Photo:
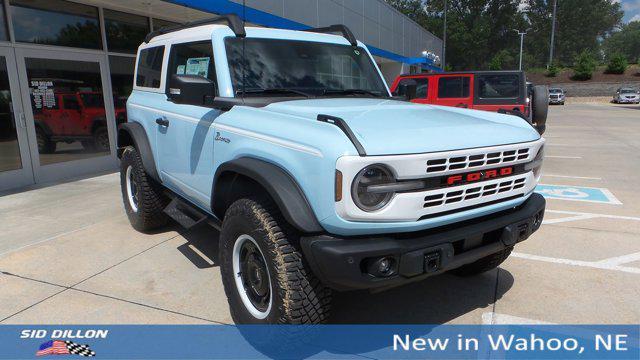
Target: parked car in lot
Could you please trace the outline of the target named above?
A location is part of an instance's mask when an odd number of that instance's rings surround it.
[[[616,92],[613,97],[613,102],[621,104],[622,103],[632,103],[636,104],[640,103],[640,93],[637,89],[629,88],[619,88]]]
[[[530,95],[524,72],[520,71],[474,71],[472,72],[459,72],[404,74],[397,77],[391,86],[392,93],[397,96],[409,96],[413,103],[441,105],[515,114],[527,118],[543,133],[545,128],[548,104],[548,94],[546,86],[533,86]]]
[[[563,89],[559,88],[550,88],[549,91],[549,104],[557,104],[564,105],[565,103],[565,98],[566,94]]]
[[[138,49],[134,89],[127,102],[128,122],[118,127],[118,155],[121,160],[121,190],[126,213],[133,227],[144,232],[163,226],[170,217],[187,229],[203,222],[220,229],[218,260],[233,319],[237,323],[321,323],[328,318],[332,292],[359,289],[382,290],[450,271],[466,277],[495,268],[508,257],[514,246],[538,230],[544,216],[545,199],[533,192],[541,175],[544,140],[529,122],[517,116],[442,106],[427,106],[393,99],[368,49],[343,25],[305,31],[245,27],[239,18],[231,15],[152,32]]]

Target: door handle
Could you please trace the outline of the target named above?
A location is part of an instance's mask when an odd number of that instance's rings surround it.
[[[162,117],[160,117],[155,120],[155,122],[159,125],[164,127],[168,127],[169,126],[169,122],[166,118]]]
[[[464,103],[460,103],[456,105],[456,107],[463,108],[468,108],[468,105]]]

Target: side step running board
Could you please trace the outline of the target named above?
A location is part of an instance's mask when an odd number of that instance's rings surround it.
[[[220,229],[220,225],[219,221],[184,201],[175,195],[172,200],[162,211],[179,224],[186,229],[189,229],[203,222],[208,224],[219,230]]]

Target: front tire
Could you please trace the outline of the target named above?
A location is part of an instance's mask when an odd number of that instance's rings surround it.
[[[93,133],[93,140],[95,148],[101,152],[110,152],[110,146],[109,139],[108,130],[106,126],[97,127]]]
[[[235,323],[244,324],[313,324],[325,322],[330,314],[331,290],[327,288],[313,275],[303,258],[295,232],[289,228],[276,207],[268,201],[252,199],[240,199],[233,203],[226,212],[220,235],[220,258],[222,278],[232,317]]]
[[[496,268],[502,263],[506,260],[513,250],[513,246],[506,248],[499,252],[490,255],[480,259],[474,262],[460,267],[451,271],[455,275],[466,277],[478,275],[480,274]]]
[[[132,226],[139,231],[146,232],[161,227],[167,223],[167,217],[163,210],[167,203],[166,199],[162,194],[161,186],[146,174],[143,166],[141,157],[134,147],[129,146],[124,149],[121,160],[120,176],[121,182],[121,189],[125,210]]]

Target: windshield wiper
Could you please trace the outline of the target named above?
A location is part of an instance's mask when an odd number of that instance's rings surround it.
[[[306,92],[294,89],[284,88],[269,88],[265,89],[259,88],[254,88],[252,89],[239,90],[235,93],[240,94],[295,94],[307,97],[308,98],[313,97],[314,95]]]
[[[365,95],[370,95],[375,97],[379,97],[383,96],[379,93],[363,89],[324,89],[322,95],[337,94],[351,95],[353,94],[360,95],[358,94]]]

